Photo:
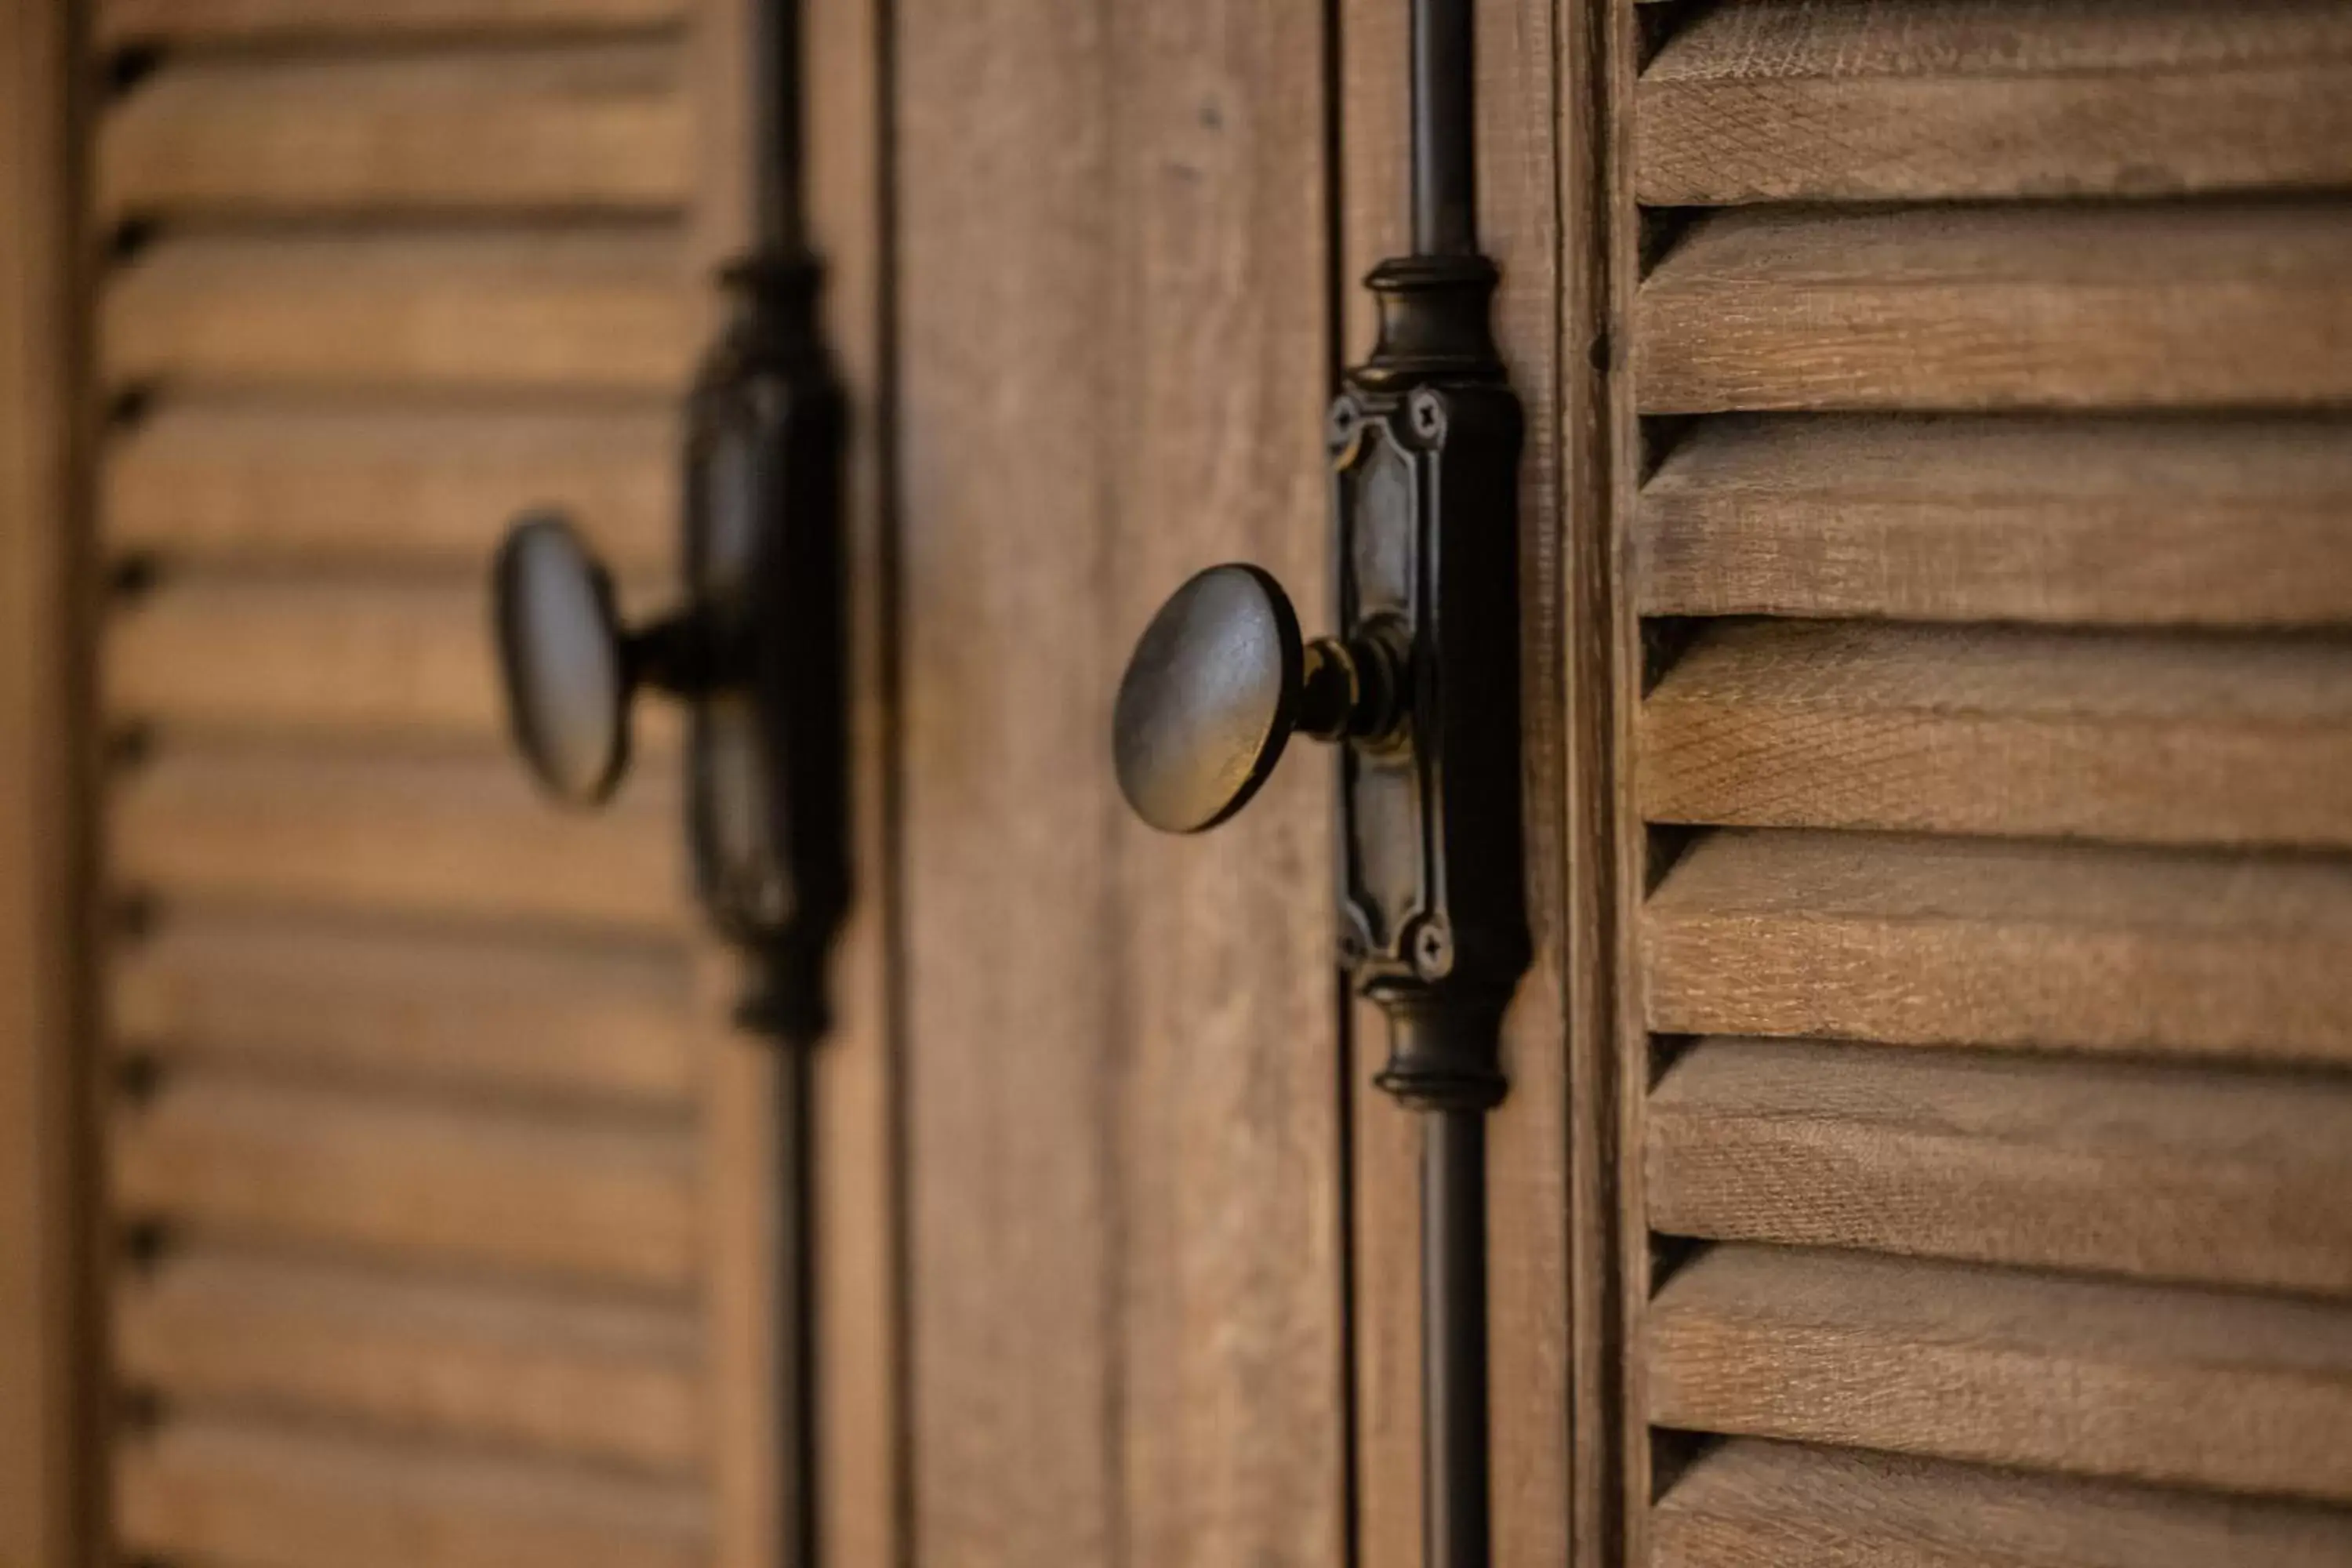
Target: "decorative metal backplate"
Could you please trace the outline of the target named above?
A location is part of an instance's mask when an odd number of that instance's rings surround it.
[[[1486,1021],[1498,1015],[1528,960],[1520,844],[1516,478],[1523,420],[1486,337],[1485,314],[1494,272],[1474,258],[1389,264],[1369,280],[1384,304],[1381,348],[1334,402],[1327,428],[1333,458],[1334,599],[1344,640],[1376,640],[1405,650],[1403,720],[1390,734],[1342,747],[1339,903],[1341,954],[1361,990],[1397,1016]],[[1430,1103],[1489,1104],[1503,1092],[1489,1028],[1447,1027],[1436,1033],[1465,1040],[1486,1036],[1476,1061],[1443,1042],[1423,1041],[1443,1059],[1416,1059],[1403,1037],[1382,1081],[1404,1098]]]
[[[824,1027],[823,954],[848,903],[845,577],[840,516],[843,398],[815,331],[816,268],[810,262],[748,263],[730,276],[738,310],[698,381],[688,426],[685,571],[719,682],[691,710],[688,824],[698,894],[712,920],[730,940],[764,954],[767,982],[746,1006],[753,1024],[809,1037]]]

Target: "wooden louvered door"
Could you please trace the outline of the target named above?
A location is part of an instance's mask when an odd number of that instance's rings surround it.
[[[765,1561],[759,1052],[724,1032],[724,991],[687,905],[672,716],[642,715],[638,764],[614,808],[592,818],[550,808],[504,752],[488,654],[486,559],[519,508],[566,506],[615,563],[625,599],[653,608],[669,590],[676,543],[676,405],[704,338],[710,272],[742,222],[735,9],[672,0],[438,0],[434,5],[105,0],[92,11],[91,68],[117,82],[89,115],[89,206],[114,255],[94,280],[94,514],[109,582],[97,664],[103,732],[103,1210],[109,1378],[128,1414],[111,1440],[110,1535],[126,1557],[215,1568],[675,1567]],[[860,6],[821,6],[835,94],[857,92]],[[841,1059],[860,1063],[865,1002],[851,999]],[[852,1478],[870,1420],[842,1439]]]
[[[1846,1564],[2315,1565],[2352,1560],[2352,436],[2335,412],[2352,401],[2352,12],[2333,0],[1729,0],[1612,8],[1597,214],[1623,338],[1606,384],[1617,466],[1591,479],[1618,527],[1627,1035],[1621,1067],[1622,1537],[1601,1559],[1690,1568]]]

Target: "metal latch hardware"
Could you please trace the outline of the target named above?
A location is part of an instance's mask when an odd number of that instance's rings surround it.
[[[803,214],[801,16],[798,0],[761,0],[755,9],[749,60],[754,75],[755,249],[721,274],[731,312],[690,394],[684,458],[684,605],[649,629],[622,628],[609,575],[564,518],[542,512],[516,522],[493,569],[496,632],[513,738],[547,793],[574,806],[601,805],[626,770],[631,700],[645,686],[681,698],[688,713],[687,822],[698,898],[713,925],[747,957],[750,980],[738,1016],[777,1043],[776,1347],[779,1370],[779,1528],[785,1563],[812,1568],[817,1559],[810,1049],[828,1027],[825,957],[849,902],[845,577],[842,487],[845,401],[818,326],[821,267],[809,249]]]
[[[1334,745],[1339,782],[1338,946],[1340,963],[1391,1021],[1391,1051],[1377,1082],[1424,1118],[1423,1202],[1425,1552],[1427,1568],[1484,1568],[1490,1556],[1483,1116],[1506,1095],[1498,1047],[1504,1009],[1530,957],[1523,880],[1519,736],[1517,478],[1523,420],[1487,324],[1497,273],[1475,243],[1470,0],[1412,0],[1412,255],[1380,264],[1366,280],[1379,305],[1379,335],[1370,361],[1348,374],[1328,415],[1330,563],[1338,634],[1306,641],[1288,597],[1272,576],[1247,563],[1213,566],[1179,588],[1140,637],[1114,708],[1114,762],[1124,795],[1146,823],[1176,833],[1213,828],[1246,805],[1297,732]]]

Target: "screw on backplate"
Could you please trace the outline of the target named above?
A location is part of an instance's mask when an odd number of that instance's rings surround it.
[[[1361,416],[1352,398],[1344,395],[1335,400],[1328,416],[1327,435],[1329,444],[1335,448],[1344,447],[1355,437]]]
[[[1436,394],[1426,389],[1415,391],[1411,400],[1410,412],[1412,427],[1416,434],[1426,439],[1433,440],[1442,436],[1445,428],[1445,412],[1442,399]]]
[[[1412,951],[1416,973],[1424,980],[1436,981],[1450,973],[1454,964],[1454,947],[1449,930],[1442,920],[1429,919],[1417,925],[1412,937]]]

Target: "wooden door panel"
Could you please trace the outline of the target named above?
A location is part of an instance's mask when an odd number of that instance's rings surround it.
[[[1193,570],[1227,558],[1256,559],[1318,609],[1324,530],[1320,419],[1331,372],[1322,22],[1311,6],[925,3],[899,10],[906,893],[916,1549],[925,1563],[1339,1562],[1347,1538],[1340,1058],[1328,927],[1328,785],[1316,757],[1296,758],[1244,818],[1198,843],[1157,839],[1119,805],[1108,763],[1109,702],[1128,651],[1157,602]]]

